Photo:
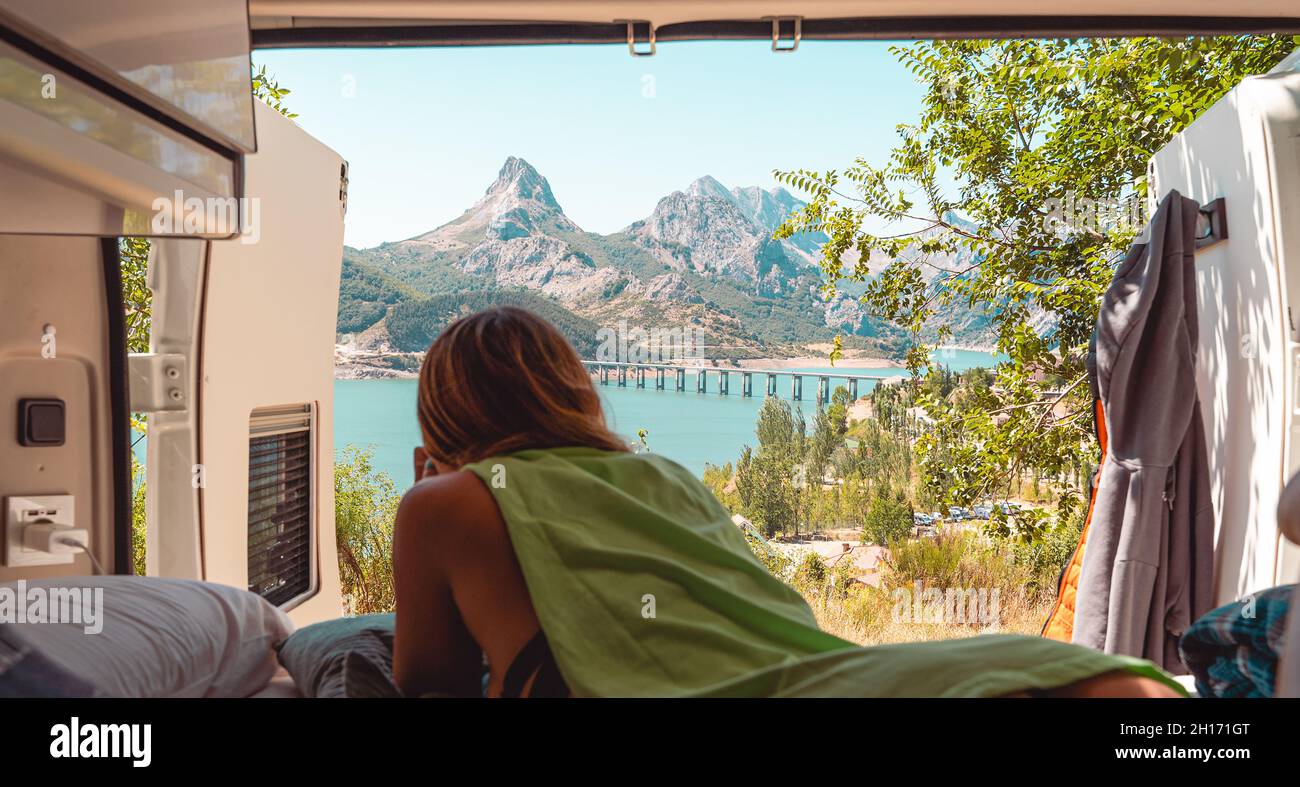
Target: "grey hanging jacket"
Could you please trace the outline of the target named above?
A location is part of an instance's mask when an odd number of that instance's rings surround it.
[[[1110,444],[1101,470],[1076,599],[1073,642],[1108,652],[1146,658],[1173,672],[1186,673],[1178,658],[1177,642],[1183,631],[1212,605],[1214,523],[1204,432],[1195,378],[1195,360],[1198,334],[1194,252],[1198,204],[1172,190],[1161,202],[1145,234],[1149,241],[1133,244],[1103,297],[1095,333],[1097,380]]]

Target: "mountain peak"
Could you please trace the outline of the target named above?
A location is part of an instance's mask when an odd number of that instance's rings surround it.
[[[498,174],[496,181],[486,190],[485,195],[509,195],[528,200],[534,200],[560,211],[560,207],[551,190],[548,181],[530,164],[526,160],[512,155],[507,158]]]
[[[516,156],[511,155],[507,157],[498,175],[498,180],[509,180],[520,175],[524,175],[540,177],[536,169],[524,159]]]
[[[704,175],[691,183],[685,192],[690,196],[699,197],[711,197],[724,200],[728,202],[734,202],[734,194],[715,178],[709,175]]]
[[[546,179],[527,161],[516,156],[508,156],[496,178],[477,202],[455,220],[407,241],[438,251],[472,247],[486,239],[504,241],[544,234],[547,229],[580,230],[564,213],[554,196]]]

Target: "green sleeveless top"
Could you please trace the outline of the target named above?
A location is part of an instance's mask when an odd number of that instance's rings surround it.
[[[752,553],[726,510],[699,480],[678,464],[659,456],[575,447],[524,451],[466,466],[490,489],[500,509],[541,624],[563,676],[575,696],[989,696],[1060,686],[1121,668],[1179,686],[1152,664],[1035,637],[988,635],[959,640],[864,648],[821,631],[803,597],[771,575]]]

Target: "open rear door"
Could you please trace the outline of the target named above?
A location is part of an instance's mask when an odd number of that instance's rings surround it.
[[[209,244],[201,311],[197,379],[197,458],[191,480],[198,488],[201,536],[199,547],[203,579],[251,589],[287,609],[299,624],[342,614],[334,528],[333,443],[333,355],[340,274],[346,189],[345,164],[339,155],[260,102],[254,104],[260,151],[247,157],[241,236]]]
[[[1277,524],[1277,502],[1284,483],[1300,469],[1300,211],[1300,72],[1281,66],[1276,72],[1246,79],[1155,155],[1151,162],[1151,194],[1156,200],[1173,188],[1205,205],[1224,198],[1227,221],[1227,240],[1199,250],[1196,263],[1199,318],[1198,385],[1206,428],[1212,493],[1216,514],[1216,601],[1221,604],[1270,586],[1296,581],[1300,571],[1300,549],[1282,539]]]

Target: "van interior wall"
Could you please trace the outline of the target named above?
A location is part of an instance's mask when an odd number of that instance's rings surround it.
[[[0,235],[0,385],[0,499],[53,495],[74,495],[75,526],[88,529],[93,552],[106,571],[113,572],[118,545],[116,526],[119,505],[125,502],[114,491],[127,458],[115,454],[126,433],[115,433],[114,411],[125,404],[113,392],[124,380],[115,378],[112,357],[126,350],[112,341],[110,326],[120,322],[120,290],[116,315],[110,313],[111,287],[106,285],[104,243],[100,238],[29,235]],[[23,399],[61,400],[65,406],[63,445],[22,445],[19,433],[19,405]],[[92,564],[84,554],[77,554],[69,564],[20,567],[9,566],[7,531],[0,582],[92,573]]]

